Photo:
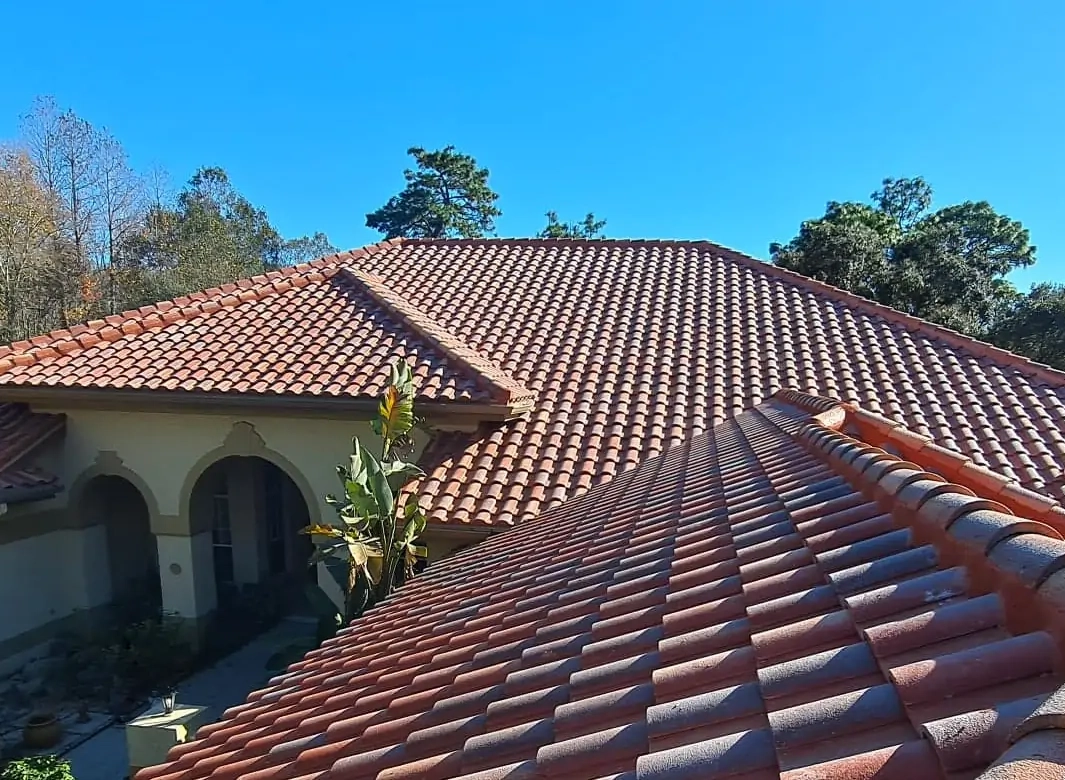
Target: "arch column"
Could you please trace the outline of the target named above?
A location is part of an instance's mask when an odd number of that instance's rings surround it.
[[[211,524],[211,507],[204,503],[203,491],[196,491],[197,484],[213,465],[228,458],[238,458],[231,464],[235,479],[228,480],[231,532],[233,536],[233,571],[235,583],[258,582],[265,555],[265,538],[260,538],[256,518],[263,508],[256,503],[260,492],[254,481],[253,457],[273,464],[291,480],[304,502],[310,522],[319,522],[320,509],[310,485],[293,463],[276,451],[269,449],[251,423],[243,421],[234,424],[221,446],[204,454],[190,469],[183,482],[179,496],[179,515],[174,518],[164,518],[161,524],[167,526],[170,532],[158,535],[164,608],[199,621],[217,607],[217,584],[215,580],[215,552]]]
[[[137,567],[139,559],[151,554],[156,544],[157,521],[159,517],[158,504],[150,487],[137,473],[128,468],[115,451],[100,451],[92,465],[79,474],[70,487],[69,510],[77,512],[86,528],[100,528],[94,544],[86,545],[85,583],[84,590],[89,602],[101,600],[108,603],[123,595],[129,577]],[[137,507],[123,505],[112,495],[95,495],[95,489],[100,487],[100,478],[112,478],[120,480],[143,501],[140,520],[121,515]],[[134,538],[147,530],[153,535],[151,540]],[[136,520],[133,527],[126,525],[131,519]],[[143,548],[146,541],[149,546],[148,552]],[[139,523],[145,523],[147,527],[141,528]],[[142,516],[146,509],[147,517]]]

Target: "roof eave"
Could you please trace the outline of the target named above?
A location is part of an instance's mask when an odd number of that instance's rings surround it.
[[[12,505],[48,499],[53,497],[63,490],[63,485],[57,481],[33,486],[16,486],[5,488],[0,488],[0,504]]]
[[[302,394],[266,394],[231,392],[212,392],[154,389],[129,389],[0,385],[0,401],[27,403],[38,408],[60,408],[75,407],[105,410],[140,411],[195,411],[201,413],[266,412],[296,415],[334,417],[340,414],[354,414],[368,418],[376,414],[379,401],[376,397],[342,397]],[[483,421],[495,422],[512,420],[532,410],[532,399],[520,399],[516,401],[482,402],[455,400],[418,400],[416,407],[431,423],[451,425],[476,424]]]

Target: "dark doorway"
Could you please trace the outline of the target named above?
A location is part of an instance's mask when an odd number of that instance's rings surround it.
[[[150,612],[158,609],[160,602],[158,552],[150,521],[150,513],[146,502],[139,489],[124,477],[112,475],[99,475],[88,481],[80,497],[80,504],[86,523],[90,525],[100,524],[105,528],[108,565],[113,603],[129,607],[131,619],[138,617],[140,612]]]
[[[309,510],[298,486],[281,468],[262,458],[251,456],[229,456],[218,461],[205,470],[194,485],[191,496],[190,516],[194,527],[211,531],[215,579],[220,607],[231,602],[236,595],[252,586],[263,586],[280,593],[299,591],[313,573],[307,564],[313,547],[309,537],[298,532],[309,523]]]

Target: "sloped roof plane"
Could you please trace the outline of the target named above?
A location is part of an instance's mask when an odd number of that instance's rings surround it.
[[[393,240],[16,344],[0,352],[0,398],[33,401],[33,395],[87,387],[97,399],[120,392],[257,399],[283,396],[310,405],[376,397],[386,380],[388,363],[402,355],[413,360],[423,410],[428,404],[488,406],[482,419],[508,423],[441,432],[422,455],[429,473],[417,489],[432,523],[506,527],[543,512],[772,396],[782,386],[840,399],[904,424],[907,429],[1028,490],[1057,499],[1065,498],[1065,374],[708,242],[485,239],[481,240]]]
[[[708,242],[488,239],[443,241],[411,240],[380,245],[357,262],[538,395],[531,415],[487,436],[471,436],[461,453],[450,435],[440,442],[443,452],[426,454],[437,465],[422,491],[431,519],[443,523],[507,525],[527,519],[755,405],[785,386],[857,404],[869,412],[882,414],[1026,488],[1058,498],[1065,497],[1065,374],[980,342]]]
[[[29,462],[32,455],[55,437],[60,436],[65,431],[66,415],[33,412],[24,404],[0,403],[0,503],[10,504],[52,497],[62,489],[59,478]]]
[[[519,414],[532,400],[532,395],[484,357],[426,317],[372,275],[329,258],[79,326],[0,349],[0,386],[7,388],[60,388],[96,390],[135,390],[268,396],[376,399],[387,383],[390,365],[398,359],[411,360],[420,401],[505,405]]]
[[[862,409],[792,391],[782,391],[766,402],[515,528],[439,563],[200,732],[196,741],[173,749],[167,764],[142,771],[136,780],[415,780],[688,780],[921,780],[971,778],[1032,780],[1059,776],[1065,721],[1065,511],[1051,502],[1037,506],[1039,520],[933,473],[925,462],[910,462],[861,440]]]

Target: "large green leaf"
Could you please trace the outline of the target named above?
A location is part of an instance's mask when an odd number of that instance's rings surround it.
[[[362,456],[363,449],[357,437],[352,439],[352,454],[350,458],[350,466],[348,480],[365,488],[366,484],[366,473],[364,460]]]
[[[308,563],[312,566],[320,562],[326,561],[330,558],[338,558],[347,560],[349,554],[346,542],[341,541],[319,546],[314,550]]]
[[[404,519],[403,542],[410,543],[417,539],[424,530],[427,524],[427,520],[419,505],[416,497],[411,496],[408,500],[404,508]]]
[[[413,401],[409,396],[405,397],[399,389],[394,385],[387,388],[379,404],[378,415],[381,434],[387,449],[394,440],[410,431],[413,427],[414,420],[413,413]]]
[[[361,454],[366,476],[366,486],[376,502],[377,515],[382,523],[394,522],[394,495],[380,462],[369,450],[362,449]]]
[[[413,478],[425,475],[423,471],[416,464],[407,462],[400,460],[393,460],[382,463],[382,468],[392,485],[401,485]]]
[[[413,398],[413,378],[412,371],[408,363],[404,360],[398,360],[391,366],[390,375],[390,384],[394,387],[405,397]]]
[[[359,567],[365,569],[370,558],[375,557],[381,557],[383,553],[379,545],[376,540],[366,539],[349,538],[347,541],[347,549],[353,563]]]

